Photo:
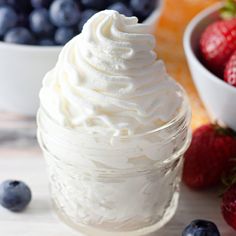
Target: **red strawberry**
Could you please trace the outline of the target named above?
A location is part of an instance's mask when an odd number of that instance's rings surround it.
[[[185,155],[185,159],[183,173],[183,180],[186,184],[188,186],[195,189],[201,189],[213,186],[220,182],[220,179],[223,173],[230,167],[231,163],[229,160],[236,157],[236,139],[233,133],[230,129],[226,129],[220,128],[218,125],[208,124],[199,128],[193,133],[193,137],[192,142],[190,146]]]
[[[224,80],[228,83],[236,87],[236,50],[230,58],[227,64],[226,63],[226,67],[224,73]]]
[[[207,27],[203,33],[200,40],[200,50],[203,60],[209,70],[210,70],[220,77],[222,76],[226,64],[232,54],[236,49],[236,18],[229,20],[220,20],[215,22]]]
[[[222,201],[222,203],[221,207],[223,216],[226,222],[232,227],[236,230],[236,184],[232,186],[224,193]]]

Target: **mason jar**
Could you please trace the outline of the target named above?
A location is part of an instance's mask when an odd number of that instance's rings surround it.
[[[179,196],[179,189],[183,160],[183,155],[189,145],[191,138],[190,124],[191,116],[190,108],[186,94],[182,92],[183,101],[180,109],[174,119],[160,127],[145,133],[126,136],[109,136],[105,134],[91,134],[82,129],[76,130],[60,126],[46,113],[44,107],[41,106],[38,112],[38,139],[47,163],[51,190],[51,196],[57,213],[63,221],[75,229],[88,235],[95,236],[99,235],[106,236],[134,236],[145,235],[156,231],[163,227],[173,216],[177,208]]]

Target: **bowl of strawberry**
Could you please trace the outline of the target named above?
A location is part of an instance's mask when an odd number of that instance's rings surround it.
[[[186,29],[184,37],[184,47],[191,74],[200,96],[213,122],[216,121],[230,127],[236,131],[236,48],[236,0],[228,0],[223,3],[214,5],[198,14],[189,24]]]
[[[38,93],[45,73],[51,69],[54,64],[63,45],[76,35],[80,33],[84,25],[91,16],[101,10],[108,9],[115,10],[127,16],[137,16],[140,22],[147,24],[150,28],[151,33],[159,17],[163,6],[163,0],[0,0],[0,99],[0,110],[5,110],[26,115],[34,116],[38,107]]]

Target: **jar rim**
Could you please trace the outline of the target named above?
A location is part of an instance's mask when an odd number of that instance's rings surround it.
[[[122,135],[116,136],[114,135],[111,137],[116,138],[127,139],[143,137],[148,135],[152,135],[153,133],[160,132],[172,127],[173,126],[185,116],[189,117],[189,122],[191,119],[191,109],[186,91],[184,89],[180,84],[176,84],[179,88],[178,94],[179,92],[183,98],[180,109],[177,113],[174,118],[159,127],[156,128],[145,132],[132,134],[126,135]],[[37,113],[37,123],[39,127],[40,125],[40,113],[43,112],[46,116],[48,120],[54,124],[57,128],[62,130],[66,132],[76,133],[80,133],[81,134],[77,129],[74,129],[69,127],[63,126],[57,123],[46,111],[43,107],[41,105]],[[98,137],[105,136],[104,134],[96,133],[92,133],[87,132],[86,134],[87,136]]]

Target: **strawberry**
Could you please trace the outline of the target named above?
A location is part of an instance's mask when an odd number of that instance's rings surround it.
[[[230,58],[227,64],[226,63],[226,67],[224,73],[224,80],[228,83],[234,86],[235,88],[236,86],[236,51],[234,51],[234,52]]]
[[[223,72],[226,64],[232,54],[236,49],[236,18],[228,20],[219,20],[208,26],[205,30],[201,36],[200,41],[200,50],[203,61],[207,68],[220,77],[223,77]]]
[[[184,163],[183,176],[183,180],[186,185],[194,189],[201,189],[213,186],[220,182],[221,177],[223,173],[229,169],[231,164],[230,160],[236,156],[236,142],[235,133],[231,130],[222,128],[217,125],[212,124],[208,124],[200,127],[193,133],[193,137],[192,142],[184,157],[185,159]]]
[[[236,184],[234,184],[224,193],[221,206],[222,213],[225,220],[228,224],[236,230]]]

